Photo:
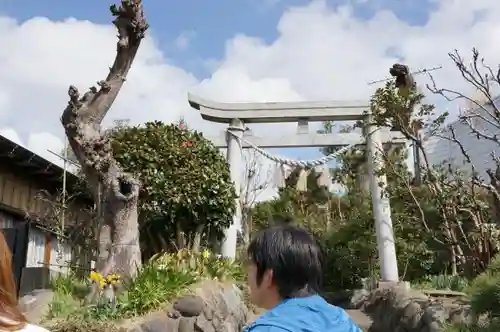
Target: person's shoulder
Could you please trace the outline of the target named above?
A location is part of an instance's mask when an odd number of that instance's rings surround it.
[[[247,332],[288,332],[290,331],[284,323],[283,316],[277,313],[275,308],[262,314],[242,331]]]
[[[252,325],[248,327],[248,328],[243,331],[247,332],[289,332],[289,330],[282,327],[271,325],[261,325],[255,324],[257,325]]]
[[[18,332],[51,332],[46,329],[42,327],[36,325],[30,324],[28,324],[21,330]]]

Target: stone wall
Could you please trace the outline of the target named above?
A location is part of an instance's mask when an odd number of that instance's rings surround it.
[[[129,323],[125,323],[129,332],[240,332],[246,324],[249,317],[249,312],[244,302],[242,292],[238,287],[233,284],[223,284],[212,281],[207,281],[193,288],[193,294],[182,297],[164,310],[153,313],[143,318],[130,327]]]
[[[444,326],[448,324],[469,324],[472,319],[472,313],[469,306],[462,300],[455,298],[436,298],[430,297],[419,291],[410,289],[402,286],[376,289],[368,295],[363,306],[363,311],[370,316],[373,322],[369,330],[371,332],[385,332],[389,331],[398,332],[435,332],[442,331]]]
[[[246,306],[243,293],[235,284],[217,282],[212,280],[208,280],[192,287],[186,295],[174,301],[163,309],[152,312],[144,316],[116,321],[87,321],[79,319],[70,319],[66,321],[57,320],[45,322],[44,327],[53,332],[240,332],[253,316]],[[30,321],[34,323],[35,319]]]

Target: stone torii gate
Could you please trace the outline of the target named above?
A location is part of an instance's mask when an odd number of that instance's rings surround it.
[[[210,138],[218,148],[227,148],[227,159],[229,164],[231,176],[235,186],[236,192],[239,196],[242,183],[241,174],[243,167],[242,149],[255,147],[266,148],[305,147],[320,147],[331,146],[342,147],[366,144],[368,155],[368,163],[373,211],[376,227],[376,233],[380,264],[382,281],[395,282],[399,280],[394,237],[389,200],[384,191],[387,184],[386,176],[377,174],[376,170],[380,168],[382,161],[381,151],[384,143],[405,144],[405,139],[399,132],[383,131],[373,126],[370,120],[371,116],[369,103],[364,101],[330,102],[275,102],[253,103],[222,103],[204,99],[188,93],[188,100],[191,107],[199,111],[203,119],[213,122],[229,124],[226,132],[219,136]],[[308,122],[331,121],[356,121],[361,120],[366,122],[365,137],[357,133],[314,134],[308,132]],[[245,134],[245,124],[268,123],[284,123],[287,122],[298,122],[298,130],[297,134],[263,138]],[[241,208],[239,199],[236,199],[236,210],[232,225],[225,231],[225,238],[222,244],[222,256],[235,259],[236,254],[237,234],[238,228],[241,223]]]

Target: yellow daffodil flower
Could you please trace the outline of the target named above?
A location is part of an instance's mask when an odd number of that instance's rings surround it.
[[[202,256],[204,259],[208,259],[210,256],[210,251],[207,249],[206,249],[202,252]]]

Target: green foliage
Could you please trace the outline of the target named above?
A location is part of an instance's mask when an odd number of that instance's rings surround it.
[[[494,257],[486,270],[475,278],[465,292],[469,295],[470,305],[476,317],[482,317],[478,320],[481,324],[475,324],[471,326],[450,326],[444,331],[449,332],[492,332],[500,331],[500,253]]]
[[[336,219],[330,232],[321,236],[326,255],[327,265],[325,279],[330,290],[353,289],[361,287],[363,278],[377,278],[378,270],[378,249],[377,251],[375,224],[373,219],[371,201],[361,193],[350,192],[342,198],[342,203],[339,207],[342,211],[342,219]],[[434,253],[429,250],[419,229],[414,227],[403,227],[396,216],[393,215],[398,263],[402,280],[412,280],[421,278],[425,275],[431,273],[434,268],[432,264]]]
[[[307,190],[298,192],[297,189],[297,185],[304,169],[300,168],[295,168],[290,174],[285,181],[285,188],[280,189],[281,196],[287,197],[289,199],[294,199],[299,201],[303,205],[307,206],[326,203],[329,199],[331,195],[326,187],[318,184],[318,179],[322,174],[314,169],[306,169],[307,175],[306,181],[307,183]]]
[[[446,119],[448,113],[437,115],[435,111],[434,105],[424,103],[425,95],[413,89],[409,94],[399,94],[394,81],[388,81],[383,88],[378,88],[371,99],[371,109],[373,116],[373,120],[378,126],[385,127],[390,127],[402,132],[410,139],[417,139],[415,136],[418,130],[424,127],[424,120],[427,126],[432,126],[431,129],[439,129]]]
[[[159,308],[161,305],[177,296],[191,284],[196,281],[190,270],[184,271],[168,267],[159,267],[157,263],[153,261],[145,266],[138,276],[127,289],[126,300],[124,307],[125,311],[135,315],[145,313],[151,310]]]
[[[88,292],[88,285],[85,281],[80,278],[76,277],[75,273],[70,273],[66,275],[62,274],[57,275],[55,278],[51,279],[51,287],[56,294],[65,295],[70,295],[75,296],[80,299],[84,298]]]
[[[500,255],[497,255],[492,261],[486,270],[473,280],[467,292],[470,297],[471,306],[473,310],[477,315],[486,314],[495,319],[500,319]]]
[[[57,317],[68,317],[78,312],[79,304],[85,297],[88,293],[89,285],[83,280],[77,277],[72,273],[65,275],[59,275],[51,280],[51,287],[54,292],[54,298],[52,302],[49,306],[49,311],[47,319],[51,319]]]
[[[496,322],[491,322],[493,323],[483,325],[463,326],[449,326],[444,329],[444,332],[496,332],[500,330],[500,324]]]
[[[254,225],[254,231],[268,227],[271,221],[289,220],[299,226],[307,228],[321,241],[326,256],[325,287],[330,291],[360,288],[364,278],[373,278],[377,276],[378,270],[378,255],[376,243],[375,230],[370,199],[361,193],[352,191],[343,197],[330,196],[328,209],[321,208],[312,200],[307,203],[300,199],[304,195],[290,190],[285,190],[274,200],[257,204],[252,211],[252,218]],[[432,271],[433,254],[422,239],[422,231],[417,227],[403,227],[396,221],[395,226],[398,263],[406,280],[424,277]]]
[[[63,318],[65,319],[74,315],[79,315],[80,311],[80,303],[82,302],[77,299],[69,294],[61,294],[55,293],[52,301],[49,306],[49,310],[47,315],[44,319],[49,320],[56,318]]]
[[[191,270],[181,270],[168,266],[161,266],[153,260],[145,264],[135,279],[127,286],[127,290],[118,297],[116,309],[108,304],[98,304],[92,307],[88,314],[88,319],[99,320],[114,320],[120,318],[141,315],[161,307],[187,289],[187,287],[198,280]]]
[[[325,208],[325,204],[332,206],[337,200],[328,193],[325,197],[325,192],[312,185],[310,185],[307,192],[300,192],[292,188],[286,188],[282,190],[277,197],[271,200],[259,203],[254,206],[251,211],[253,232],[269,227],[276,222],[284,222],[293,221],[294,224],[308,228],[314,235],[324,234],[329,227],[329,222],[332,218],[332,208]]]
[[[418,289],[450,290],[460,292],[466,291],[469,286],[469,280],[461,276],[457,275],[448,275],[443,274],[439,275],[435,275],[427,276],[423,279],[419,281],[412,282],[412,287]]]
[[[374,233],[374,228],[370,210],[361,208],[352,210],[345,223],[338,225],[335,229],[325,236],[321,237],[323,247],[325,251],[325,264],[326,268],[324,272],[325,288],[331,291],[363,288],[362,279],[375,277],[378,269],[377,252],[377,248]]]
[[[494,219],[496,215],[494,195],[488,194],[484,187],[475,183],[480,181],[473,172],[472,175],[476,181],[471,181],[471,174],[466,174],[462,171],[453,169],[446,164],[440,165],[431,165],[423,147],[423,142],[417,134],[418,130],[425,128],[427,137],[437,134],[444,140],[441,130],[446,129],[450,133],[449,142],[456,145],[459,152],[461,145],[453,130],[444,126],[448,113],[444,112],[440,114],[430,105],[424,103],[424,95],[414,90],[406,96],[398,92],[393,82],[388,82],[385,87],[378,89],[371,99],[371,108],[375,124],[379,126],[396,128],[418,147],[424,164],[418,183],[414,183],[400,163],[386,157],[384,170],[389,180],[388,193],[392,199],[392,207],[404,226],[420,224],[420,233],[424,234],[426,244],[430,250],[436,252],[435,265],[445,265],[449,272],[456,273],[461,272],[471,278],[486,268],[497,245],[499,232]],[[474,167],[469,162],[466,167]],[[468,160],[466,152],[463,157]]]
[[[134,127],[122,126],[109,132],[115,158],[125,170],[136,175],[142,183],[139,206],[142,241],[145,247],[157,247],[150,250],[152,254],[175,242],[175,248],[182,248],[195,242],[194,237],[200,234],[204,241],[221,238],[223,228],[228,226],[233,216],[236,197],[226,161],[217,148],[199,132],[187,129],[184,125],[167,124],[157,121]],[[178,238],[182,233],[186,235],[183,239]]]
[[[90,322],[115,320],[143,315],[151,311],[159,309],[188,290],[191,285],[204,279],[231,280],[239,282],[244,281],[244,274],[242,266],[239,262],[231,262],[224,259],[218,258],[207,250],[200,253],[194,253],[188,250],[181,250],[175,253],[168,253],[157,255],[150,259],[148,263],[144,264],[135,279],[125,286],[125,291],[119,294],[114,305],[103,301],[87,306],[82,303],[80,290],[74,286],[81,282],[70,277],[61,278],[54,282],[59,287],[55,287],[55,298],[50,307],[49,320],[55,318],[73,320],[79,317]]]
[[[180,250],[174,253],[166,253],[152,258],[159,267],[170,267],[176,270],[185,271],[190,270],[194,278],[200,278],[202,277],[219,280],[243,281],[245,278],[245,274],[242,267],[242,263],[237,261],[233,261],[218,257],[207,250],[200,253],[193,252],[188,250]]]

